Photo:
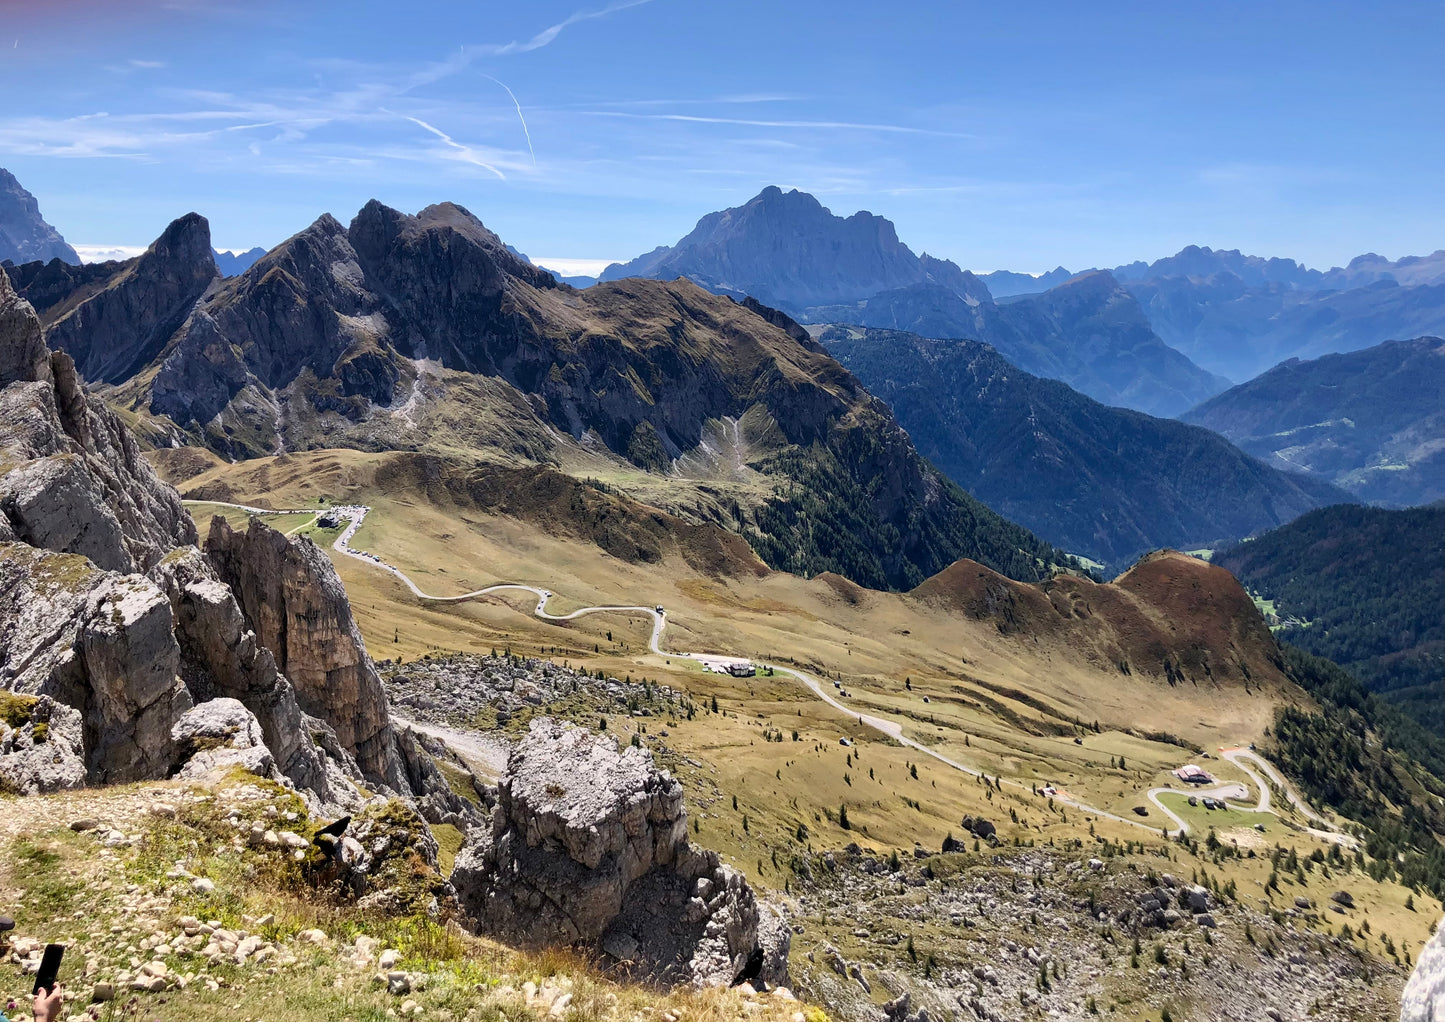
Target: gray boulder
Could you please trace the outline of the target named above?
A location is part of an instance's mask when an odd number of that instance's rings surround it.
[[[1402,996],[1400,1022],[1445,1022],[1445,925],[1438,926],[1435,934],[1422,951]]]
[[[746,971],[764,982],[783,982],[790,931],[774,918],[766,921],[744,876],[721,863],[716,853],[689,845],[681,784],[654,766],[650,753],[638,748],[619,749],[614,739],[544,718],[536,720],[513,752],[501,782],[490,829],[473,831],[459,856],[451,878],[461,904],[482,929],[529,944],[568,942],[597,946],[633,961],[640,970],[659,982],[725,986]]]
[[[78,711],[84,719],[87,780],[92,783],[123,782],[165,776],[172,763],[170,727],[192,704],[188,691],[177,677],[179,650],[171,630],[171,612],[164,595],[146,577],[103,572],[78,554],[59,554],[18,543],[0,545],[0,686],[25,695],[49,697]]]
[[[105,784],[165,776],[174,760],[170,737],[172,725],[192,704],[190,694],[178,676],[179,650],[173,634],[171,608],[164,594],[145,576],[109,576],[88,595],[87,612],[77,644],[89,683],[91,712],[87,715],[98,726],[99,736],[89,752],[92,775]]]
[[[0,719],[0,791],[6,790],[24,795],[43,794],[79,787],[86,781],[86,769],[82,718],[79,712],[44,696],[37,698],[0,695],[8,710]]]
[[[258,776],[270,778],[275,774],[275,760],[265,744],[261,727],[255,716],[236,699],[218,698],[201,704],[184,713],[172,729],[171,736],[181,768],[178,776],[185,778],[199,778],[216,771],[238,766]]]

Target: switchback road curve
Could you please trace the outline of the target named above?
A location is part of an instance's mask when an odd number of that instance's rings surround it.
[[[649,615],[654,619],[648,646],[653,654],[681,659],[692,659],[711,667],[724,667],[731,663],[745,662],[746,658],[717,654],[667,652],[660,645],[668,618],[660,605],[610,605],[585,607],[560,616],[549,612],[546,605],[553,595],[550,590],[525,584],[501,583],[458,595],[440,596],[426,593],[404,572],[373,554],[354,548],[350,543],[371,509],[364,505],[336,506],[320,513],[315,509],[276,510],[218,501],[184,501],[189,505],[223,506],[253,514],[331,514],[347,523],[331,546],[338,553],[394,575],[418,600],[439,604],[455,604],[510,592],[525,592],[537,597],[533,615],[545,621],[564,622],[592,614],[613,612]],[[985,778],[994,784],[1037,793],[1033,787],[1015,781],[992,777],[980,769],[958,762],[906,736],[900,723],[859,711],[838,701],[819,680],[802,671],[772,664],[771,670],[798,680],[824,703],[900,744],[966,775]],[[1257,765],[1285,791],[1292,805],[1328,830],[1303,829],[1324,839],[1352,845],[1354,839],[1340,833],[1299,798],[1275,768],[1256,753],[1243,749],[1222,750],[1221,755],[1246,773],[1259,789],[1259,802],[1253,806],[1232,805],[1233,809],[1272,814],[1270,786],[1242,760],[1246,759]],[[1190,832],[1188,823],[1158,800],[1160,794],[1225,796],[1240,794],[1245,785],[1230,782],[1201,792],[1170,788],[1154,788],[1145,793],[1148,801],[1177,826],[1170,830],[1096,808],[1061,792],[1048,796],[1055,802],[1090,815],[1173,837]]]

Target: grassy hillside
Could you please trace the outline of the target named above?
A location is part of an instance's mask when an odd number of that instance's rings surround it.
[[[445,717],[450,689],[466,692],[466,671],[488,672],[491,654],[541,658],[604,676],[671,686],[685,695],[682,705],[596,701],[582,692],[522,710],[485,738],[506,737],[539,713],[560,715],[647,747],[684,783],[695,840],[717,849],[755,883],[787,900],[804,932],[795,936],[795,980],[804,998],[849,1018],[909,991],[916,1006],[935,1005],[939,989],[973,990],[973,965],[992,964],[1001,983],[980,995],[1006,1018],[1087,1017],[1089,996],[1100,1010],[1159,1022],[1226,1010],[1224,989],[1199,988],[1200,953],[1242,979],[1228,990],[1288,1006],[1260,961],[1297,954],[1338,978],[1316,984],[1329,1017],[1384,1020],[1437,912],[1406,845],[1368,844],[1357,860],[1277,792],[1271,813],[1210,812],[1165,798],[1195,827],[1187,841],[1165,841],[1148,790],[1177,784],[1170,771],[1189,761],[1253,790],[1250,778],[1216,751],[1254,741],[1302,783],[1315,783],[1294,752],[1325,762],[1335,735],[1309,728],[1272,746],[1282,711],[1318,714],[1332,703],[1302,690],[1249,598],[1222,570],[1183,555],[1157,555],[1108,585],[1066,575],[1044,585],[1018,584],[978,564],[958,563],[908,594],[869,590],[829,572],[810,579],[765,569],[750,558],[716,567],[666,516],[598,490],[583,492],[577,513],[568,492],[488,469],[463,485],[441,474],[425,487],[397,455],[331,451],[212,467],[191,482],[264,507],[364,501],[375,509],[354,542],[404,569],[428,592],[449,595],[508,580],[552,589],[557,611],[602,604],[666,605],[665,649],[745,654],[764,664],[797,665],[826,681],[842,712],[780,672],[742,679],[704,672],[696,661],[647,652],[651,618],[624,610],[555,623],[538,620],[525,593],[445,605],[417,600],[393,577],[349,558],[335,558],[372,654],[412,692],[433,672],[449,680],[432,691],[448,727],[497,726],[493,715]],[[1136,902],[1162,874],[1205,882],[1218,896],[1212,946],[1192,924],[1165,933],[1110,924],[1112,939],[1081,909],[1091,898],[1114,913]],[[588,531],[603,497],[623,530],[664,523],[655,560],[622,558],[599,544]],[[1039,988],[1038,968],[1003,943],[1049,951],[1060,966]],[[964,836],[963,817],[992,821],[1000,847]],[[1383,832],[1411,811],[1390,797],[1369,826]],[[832,971],[830,947],[860,968],[872,991]],[[1081,811],[1043,793],[1046,785],[1123,819]],[[895,722],[912,747],[862,724],[865,715]],[[1377,786],[1368,757],[1349,769],[1357,788]],[[1349,891],[1356,907],[1340,914],[1324,909],[1335,890]],[[1326,806],[1341,795],[1306,787],[1328,817],[1348,826]],[[937,855],[947,837],[965,840],[962,852]],[[1390,848],[1408,851],[1398,866],[1386,866]]]
[[[292,831],[307,836],[316,825],[295,793],[242,773],[212,783],[160,783],[96,789],[16,800],[0,795],[0,889],[17,926],[10,936],[24,952],[0,964],[0,997],[28,1006],[33,977],[23,966],[49,941],[67,945],[58,981],[66,988],[70,1018],[239,1021],[266,1018],[313,1022],[406,1018],[539,1022],[618,1022],[646,1016],[714,1022],[746,1018],[770,1022],[827,1022],[819,1009],[777,996],[747,998],[732,990],[665,991],[635,983],[566,948],[523,952],[465,932],[444,902],[439,913],[397,894],[443,878],[395,852],[401,880],[370,908],[324,882],[313,862],[294,862],[289,852],[231,842],[238,825],[257,820]],[[387,979],[404,974],[407,989],[393,994]],[[398,832],[388,832],[383,840],[402,850]]]

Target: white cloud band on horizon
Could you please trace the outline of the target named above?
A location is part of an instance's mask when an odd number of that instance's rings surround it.
[[[110,261],[127,260],[145,253],[149,249],[147,245],[134,246],[130,245],[96,244],[71,244],[84,264]]]
[[[531,260],[536,265],[566,276],[597,276],[608,266],[615,262],[625,262],[627,259],[599,259],[560,257],[536,257]]]

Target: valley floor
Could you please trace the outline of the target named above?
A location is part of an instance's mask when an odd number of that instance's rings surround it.
[[[1427,939],[1438,908],[1424,895],[1372,880],[1353,864],[1346,821],[1325,817],[1258,777],[1260,765],[1222,755],[1264,741],[1280,694],[1268,689],[1169,684],[1086,663],[1045,639],[1024,640],[910,596],[866,591],[841,580],[707,575],[672,554],[663,564],[629,562],[556,530],[373,486],[366,454],[327,452],[266,467],[264,487],[251,464],[227,477],[235,503],[270,508],[369,506],[365,520],[326,531],[313,523],[298,528],[331,551],[373,655],[381,663],[397,714],[449,733],[453,746],[481,772],[495,776],[509,736],[543,712],[599,727],[650,749],[684,783],[695,842],[718,849],[756,885],[795,900],[794,976],[810,997],[847,1017],[864,1017],[909,990],[917,1008],[944,988],[978,1018],[1093,1017],[1086,1005],[1131,1018],[1230,1018],[1248,996],[1279,1006],[1283,1018],[1305,1018],[1317,997],[1335,997],[1332,1017],[1389,1017],[1408,963]],[[1152,871],[1228,889],[1208,938],[1192,923],[1144,933],[1136,956],[1131,929],[1080,908],[1089,898],[1139,899]],[[616,681],[616,693],[505,693],[487,686],[521,657]],[[1173,769],[1202,765],[1221,787],[1240,786],[1249,796],[1216,813],[1190,806]],[[1075,894],[1040,909],[1029,901],[1038,890],[997,891],[995,878],[1034,875],[1081,881]],[[983,911],[1007,923],[984,937],[950,889],[994,891]],[[707,651],[774,667],[746,679],[710,671],[692,654]],[[1065,978],[1040,989],[1038,962],[1005,942],[1058,961]],[[990,821],[1001,847],[975,846],[964,819]],[[859,968],[874,992],[833,968],[828,947]],[[203,533],[211,511],[242,522],[242,509],[192,506]],[[952,836],[964,851],[941,859],[935,853]],[[664,687],[678,695],[667,707],[647,701]],[[1336,890],[1350,895],[1354,908],[1331,911]],[[997,988],[973,970],[991,965],[1001,977]],[[830,850],[839,873],[819,872]],[[1188,839],[1164,840],[1182,821]],[[966,1006],[971,995],[994,1017]]]

